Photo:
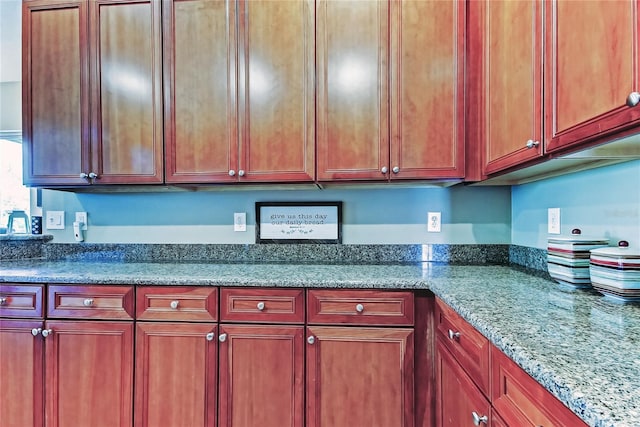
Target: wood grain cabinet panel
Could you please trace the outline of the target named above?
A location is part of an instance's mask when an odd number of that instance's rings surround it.
[[[32,335],[32,329],[42,329],[44,320],[4,319],[0,319],[0,427],[44,427],[44,341],[39,337]]]
[[[160,2],[153,0],[91,0],[89,4],[90,15],[89,32],[91,58],[90,63],[93,112],[92,129],[92,171],[98,175],[94,182],[103,184],[152,183],[161,183],[163,179],[162,85],[162,68]]]
[[[392,179],[464,178],[465,126],[465,68],[466,2],[460,0],[434,1],[390,1],[391,9],[390,117],[391,122],[390,158],[388,176]]]
[[[444,347],[442,338],[437,338],[436,346],[436,427],[454,427],[478,425],[492,426],[491,405],[488,399],[479,389],[445,346]],[[479,418],[486,417],[484,423],[474,423],[474,413]]]
[[[266,427],[302,427],[304,418],[304,326],[264,325],[238,325],[220,324],[220,366],[219,427],[250,427],[258,425]]]
[[[216,427],[217,363],[217,325],[208,323],[176,322],[136,322],[135,373],[135,427],[173,426]]]
[[[470,38],[470,85],[478,85],[480,95],[469,100],[473,110],[479,111],[472,116],[476,134],[470,136],[470,147],[482,152],[483,174],[489,175],[538,158],[544,154],[542,128],[542,55],[543,36],[542,32],[543,2],[537,0],[511,2],[483,0],[469,3],[471,29]],[[474,136],[480,138],[476,142]]]
[[[23,2],[22,17],[23,45],[22,83],[23,93],[22,105],[23,119],[23,182],[27,185],[47,185],[52,184],[85,185],[89,182],[79,175],[90,170],[90,124],[89,93],[88,2],[84,0],[39,0]]]
[[[382,328],[322,326],[309,326],[307,330],[307,385],[307,427],[340,427],[359,426],[382,427],[414,427],[414,389],[413,382],[414,362],[413,355],[413,328]]]
[[[328,290],[310,289],[307,295],[307,320],[309,324],[349,324],[372,325],[390,325],[411,326],[414,322],[414,292],[397,292],[373,290]]]
[[[136,288],[136,320],[190,321],[195,322],[199,321],[210,322],[217,320],[218,288],[214,287],[200,286],[155,286],[145,287],[141,286]]]
[[[451,353],[483,393],[488,396],[490,392],[490,342],[478,331],[438,298],[436,298],[435,313],[436,336],[442,340],[442,345],[448,348]]]
[[[45,339],[45,362],[46,370],[45,393],[45,410],[47,427],[60,427],[89,425],[99,427],[124,427],[132,425],[133,413],[133,321],[59,321],[46,321],[45,329],[50,331]]]
[[[267,323],[304,323],[305,319],[304,289],[259,289],[237,288],[221,288],[220,318],[222,322]]]
[[[317,116],[317,176],[320,181],[343,180],[382,180],[387,178],[381,168],[388,167],[389,155],[389,69],[389,3],[385,1],[337,1],[317,0],[316,7]]]
[[[516,426],[575,427],[581,426],[586,427],[585,423],[574,414],[556,398],[497,348],[491,347],[492,365],[492,378],[491,397],[493,405],[504,421],[506,425]]]
[[[0,317],[9,318],[43,318],[44,314],[43,308],[44,292],[44,285],[31,285],[21,284],[3,283],[0,287]]]
[[[640,31],[639,2],[635,0],[614,2],[554,0],[546,3],[545,22],[546,31],[545,74],[545,139],[547,151],[553,152],[598,138],[602,139],[615,132],[636,126],[640,120],[640,107],[629,108],[625,103],[629,93],[640,91]]]

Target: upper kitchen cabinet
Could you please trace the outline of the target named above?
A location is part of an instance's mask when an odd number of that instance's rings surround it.
[[[318,179],[322,181],[343,180],[374,180],[430,178],[458,178],[464,176],[464,65],[465,1],[414,1],[392,2],[370,1],[317,1],[317,70],[318,124],[317,149]]]
[[[44,0],[40,1],[24,1],[22,19],[23,31],[23,116],[24,184],[31,185],[64,184],[83,185],[89,183],[80,173],[90,173],[89,78],[87,31],[88,27],[88,1],[58,1]]]
[[[161,18],[160,3],[155,0],[90,0],[90,21],[89,25],[92,120],[91,126],[92,134],[92,165],[91,172],[97,175],[93,181],[101,184],[161,183],[163,179],[162,85]]]
[[[155,1],[86,1],[35,0],[23,2],[23,85],[24,181],[27,185],[64,185],[153,183],[162,181],[162,143],[161,89],[160,10]]]
[[[464,176],[465,122],[464,118],[465,98],[465,0],[430,1],[391,1],[391,86],[390,90],[391,138],[389,172],[391,179],[439,178],[460,178]]]
[[[242,1],[164,0],[165,83],[166,181],[171,183],[312,181],[314,177],[315,111],[314,84],[314,22],[315,10],[311,1]]]
[[[542,25],[543,10],[541,1],[496,1],[484,0],[469,2],[470,40],[470,88],[474,93],[470,100],[470,119],[474,128],[474,133],[469,132],[469,146],[480,153],[482,174],[488,175],[543,156],[542,133]]]
[[[637,0],[619,1],[555,1],[545,2],[546,47],[545,62],[545,150],[552,152],[597,139],[601,141],[610,135],[637,125],[640,120],[640,107],[628,107],[625,102],[631,93],[640,91],[640,24]]]

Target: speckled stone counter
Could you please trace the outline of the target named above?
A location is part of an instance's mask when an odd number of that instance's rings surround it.
[[[591,426],[604,427],[640,427],[640,306],[615,304],[607,301],[597,293],[565,290],[553,282],[509,267],[484,265],[471,266],[424,263],[408,265],[220,264],[194,263],[145,263],[34,261],[2,261],[0,265],[0,282],[75,283],[155,285],[218,285],[346,288],[429,289],[451,306],[490,340]]]

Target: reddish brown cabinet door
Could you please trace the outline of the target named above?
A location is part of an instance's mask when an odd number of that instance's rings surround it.
[[[197,183],[235,181],[238,158],[237,106],[237,43],[236,8],[234,0],[163,0],[164,91],[165,103],[166,181],[170,183]]]
[[[414,369],[413,328],[324,327],[311,325],[307,330],[307,385],[307,427],[346,427],[357,426],[380,427],[410,427],[414,426],[413,375]]]
[[[491,426],[491,406],[488,400],[480,391],[451,354],[438,339],[436,346],[436,427],[462,427],[478,425]],[[477,418],[477,424],[473,418]]]
[[[43,326],[43,320],[16,320],[0,319],[0,427],[44,427],[44,391],[43,387],[44,373],[44,349],[42,337],[38,334],[34,336],[31,329],[41,330]]]
[[[73,321],[55,320],[46,322],[42,335],[45,336],[45,362],[46,370],[45,393],[46,427],[58,427],[90,425],[97,427],[123,427],[132,425],[133,413],[133,321]]]
[[[465,122],[464,118],[465,98],[465,50],[466,2],[461,0],[433,1],[390,1],[391,7],[391,138],[390,161],[387,175],[392,179],[443,178],[460,178],[464,175]]]
[[[239,39],[239,67],[238,72],[240,153],[239,157],[238,176],[239,181],[312,181],[315,177],[315,37],[315,5],[313,0],[239,0],[238,5]]]
[[[163,182],[162,79],[162,64],[160,2],[153,0],[91,0],[89,4],[89,27],[92,118],[92,163],[90,172],[97,176],[91,181],[96,184],[116,184],[159,183]]]
[[[136,327],[136,338],[135,427],[169,426],[216,427],[217,353],[216,324],[202,323],[137,322]]]
[[[472,122],[475,132],[470,139],[470,146],[482,152],[483,174],[488,175],[519,165],[543,155],[542,131],[542,30],[543,4],[540,0],[511,2],[483,0],[469,3],[471,31],[470,36],[471,49],[470,85],[478,85],[479,95],[469,100],[472,106]]]
[[[640,91],[640,31],[639,2],[635,0],[623,1],[578,1],[554,0],[546,3],[545,22],[546,31],[545,66],[545,149],[550,152],[559,150],[636,126],[640,120],[640,106],[628,107],[625,102],[630,93]]]
[[[48,185],[52,184],[85,185],[90,181],[80,176],[90,170],[90,134],[88,44],[87,36],[88,22],[88,4],[86,0],[68,0],[24,1],[22,14],[23,48],[23,103],[23,182],[28,185]]]
[[[302,427],[304,423],[304,363],[303,326],[261,325],[239,325],[221,324],[219,337],[220,349],[219,427]]]
[[[337,1],[317,0],[316,5],[317,123],[317,177],[320,181],[343,180],[382,180],[388,178],[389,160],[389,86],[388,82],[389,50],[389,3],[385,1]]]

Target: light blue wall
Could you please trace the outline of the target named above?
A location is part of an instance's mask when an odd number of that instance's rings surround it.
[[[509,244],[511,237],[510,225],[511,217],[510,189],[506,187],[491,187],[409,188],[390,185],[363,189],[224,191],[125,193],[79,193],[45,190],[43,194],[43,210],[65,210],[66,230],[43,230],[53,235],[55,242],[73,242],[72,222],[76,211],[87,211],[89,216],[89,228],[86,233],[86,242],[113,243],[255,243],[255,201],[343,201],[343,244],[399,243],[455,243],[459,244],[488,243]],[[428,233],[426,229],[428,211],[442,211],[442,233]],[[248,232],[233,232],[233,212],[247,212]]]
[[[585,235],[606,236],[614,245],[620,240],[628,240],[632,246],[640,247],[640,160],[620,164],[567,175],[560,177],[512,187],[512,244],[547,249],[547,208],[561,208],[561,234],[569,234],[573,228],[580,228]]]

